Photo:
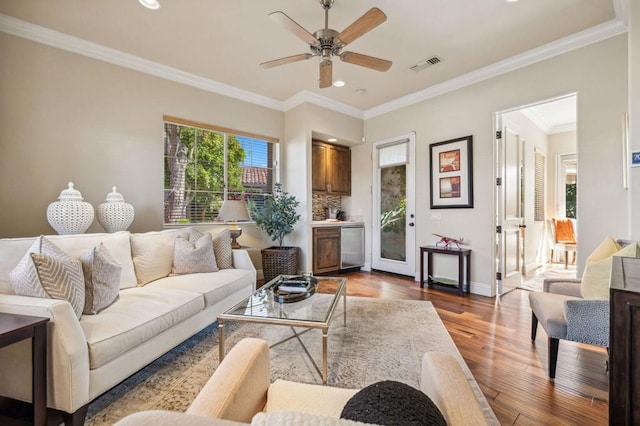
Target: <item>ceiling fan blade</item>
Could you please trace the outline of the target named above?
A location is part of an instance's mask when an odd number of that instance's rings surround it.
[[[343,46],[351,43],[355,40],[376,27],[387,20],[387,16],[379,9],[374,7],[364,14],[345,29],[336,37],[335,41]]]
[[[325,88],[332,86],[332,61],[325,58],[320,64],[320,71],[319,88]]]
[[[314,56],[308,52],[304,54],[300,54],[282,58],[274,60],[261,63],[260,66],[267,69],[299,61],[306,60]]]
[[[348,52],[344,52],[340,55],[340,59],[345,62],[369,68],[377,71],[386,72],[391,66],[393,62],[386,60],[362,54],[346,51]]]
[[[292,33],[301,39],[309,44],[314,46],[319,45],[318,41],[314,36],[283,12],[277,11],[269,14],[268,16],[274,21],[279,24]]]

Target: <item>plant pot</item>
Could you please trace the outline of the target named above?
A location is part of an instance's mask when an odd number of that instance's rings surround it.
[[[262,258],[262,264],[265,283],[280,275],[294,275],[298,273],[298,257],[299,247],[282,247],[274,246],[261,250]]]

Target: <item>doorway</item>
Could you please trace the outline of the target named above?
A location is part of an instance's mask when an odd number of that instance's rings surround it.
[[[415,258],[416,251],[415,239],[415,133],[378,142],[373,144],[374,175],[373,180],[373,213],[372,268],[377,270],[416,277]]]
[[[495,149],[496,183],[495,200],[496,254],[496,292],[499,297],[520,286],[525,279],[547,263],[551,245],[547,219],[577,216],[575,200],[575,189],[577,185],[576,161],[577,133],[577,94],[570,95],[497,113],[495,117],[496,142]]]

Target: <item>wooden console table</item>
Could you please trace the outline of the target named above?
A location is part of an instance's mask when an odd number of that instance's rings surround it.
[[[444,284],[433,279],[433,253],[437,254],[454,255],[458,257],[458,292],[459,296],[464,296],[464,285],[466,281],[466,294],[470,294],[470,285],[471,281],[470,276],[470,267],[471,249],[463,249],[451,248],[447,249],[435,246],[420,246],[420,284],[421,288],[424,288],[425,279],[424,276],[424,253],[427,253],[427,281],[429,288],[434,284]]]
[[[47,338],[47,329],[46,324],[49,320],[49,318],[4,313],[0,313],[0,348],[31,338],[32,340],[32,385],[33,423],[35,426],[46,425],[47,401],[47,390],[46,386],[47,378],[46,368]]]

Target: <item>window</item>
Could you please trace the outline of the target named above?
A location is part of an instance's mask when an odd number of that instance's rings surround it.
[[[544,201],[545,197],[544,187],[545,189],[545,156],[539,152],[535,152],[535,181],[534,221],[545,221],[545,205]]]
[[[276,139],[255,135],[164,116],[164,224],[191,223],[203,223],[215,221],[223,200],[244,198],[254,203],[260,208],[271,191],[273,184]]]

